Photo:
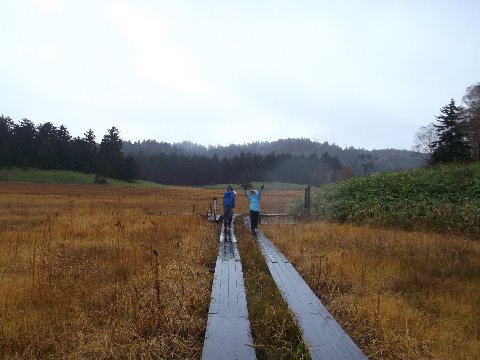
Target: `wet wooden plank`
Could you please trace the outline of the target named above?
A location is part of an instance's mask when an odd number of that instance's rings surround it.
[[[220,238],[220,247],[217,259],[212,289],[212,294],[208,317],[206,333],[202,355],[202,359],[208,360],[212,359],[256,359],[250,328],[242,267],[234,233],[233,225],[230,234],[226,234],[223,228]]]
[[[257,241],[266,260],[270,272],[282,295],[295,317],[301,329],[303,338],[313,359],[327,360],[346,359],[357,360],[366,358],[364,354],[335,320],[289,261],[261,231],[257,231]],[[248,226],[248,219],[246,225]]]

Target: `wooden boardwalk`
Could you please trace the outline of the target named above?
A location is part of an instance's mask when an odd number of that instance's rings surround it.
[[[251,336],[244,283],[243,272],[233,227],[229,232],[222,230],[220,237],[220,245],[219,254],[217,258],[207,325],[206,333],[202,355],[202,359],[206,360],[215,359],[256,359]]]
[[[309,287],[290,262],[261,231],[257,231],[257,240],[272,276],[289,307],[294,314],[301,329],[304,341],[308,348],[313,359],[325,360],[344,359],[367,359],[363,353],[336,321]],[[249,219],[245,218],[246,226],[249,226]]]

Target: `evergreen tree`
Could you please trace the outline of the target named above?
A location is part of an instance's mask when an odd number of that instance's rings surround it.
[[[56,157],[56,149],[55,149],[57,133],[58,129],[50,122],[46,122],[46,123],[38,125],[36,128],[35,144],[36,156],[35,166],[44,169],[58,169],[60,166],[57,158]]]
[[[463,115],[463,108],[455,105],[453,98],[449,104],[441,108],[441,115],[436,117],[438,124],[434,124],[434,126],[438,136],[438,140],[432,142],[430,146],[432,149],[432,158],[431,160],[433,164],[439,163],[458,162],[465,161],[471,158],[470,153],[470,146],[466,138],[464,130],[465,126]]]
[[[68,130],[64,125],[60,125],[56,132],[55,141],[55,156],[57,163],[57,168],[63,169],[74,170],[73,168],[71,150],[71,142],[72,138]]]
[[[129,155],[123,160],[123,164],[121,168],[119,169],[118,178],[128,181],[133,181],[138,174],[139,170],[137,162],[134,157],[133,157]]]
[[[4,166],[9,167],[12,165],[12,159],[11,150],[13,135],[14,124],[11,118],[0,115],[0,168]]]
[[[124,163],[123,144],[119,135],[119,131],[116,127],[112,127],[103,138],[100,144],[99,151],[99,157],[97,167],[97,173],[107,177],[117,178],[121,176],[122,170]]]
[[[97,160],[98,150],[96,140],[95,142],[96,137],[92,129],[90,129],[84,133],[84,138],[82,139],[84,143],[83,161],[83,166],[82,171],[87,172],[91,172],[95,171]]]
[[[25,118],[21,120],[20,124],[15,124],[13,133],[14,137],[14,141],[13,147],[14,157],[13,161],[15,166],[28,167],[35,163],[36,154],[35,149],[35,140],[37,133],[37,131],[33,122]]]

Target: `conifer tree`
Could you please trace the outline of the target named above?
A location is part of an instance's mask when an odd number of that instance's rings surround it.
[[[120,174],[124,159],[123,148],[123,144],[120,138],[119,131],[116,127],[112,127],[104,136],[99,147],[99,159],[97,168],[97,172],[101,175],[114,178],[118,178]]]
[[[84,133],[83,143],[84,145],[84,150],[83,155],[84,159],[83,168],[84,171],[89,172],[94,171],[97,161],[97,144],[95,140],[96,138],[94,133],[92,129],[90,129]]]
[[[11,118],[0,115],[0,168],[4,166],[8,167],[11,166],[12,159],[11,158],[11,151],[13,134],[14,124]]]
[[[437,116],[436,117],[438,123],[433,125],[438,136],[437,140],[432,142],[430,146],[432,149],[432,158],[431,160],[433,164],[439,163],[460,162],[469,160],[471,158],[470,145],[467,139],[464,131],[465,125],[463,114],[463,108],[455,105],[453,98],[449,104],[441,108],[441,115]]]

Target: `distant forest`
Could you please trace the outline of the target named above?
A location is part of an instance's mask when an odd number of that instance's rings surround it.
[[[27,119],[22,119],[19,123],[15,123],[11,118],[0,115],[0,168],[20,167],[26,169],[33,167],[43,169],[82,171],[88,173],[95,173],[97,182],[102,183],[108,177],[130,181],[136,178],[138,171],[137,163],[132,156],[126,156],[123,151],[123,143],[119,136],[119,131],[114,127],[108,130],[99,144],[95,141],[95,136],[92,130],[88,130],[83,137],[72,137],[66,127],[62,125],[58,127],[49,122],[37,125]]]
[[[138,163],[140,171],[140,178],[165,184],[186,185],[199,185],[223,183],[241,183],[255,181],[273,182],[273,181],[304,184],[320,185],[355,176],[353,172],[349,167],[342,165],[338,159],[325,153],[320,157],[314,154],[308,156],[302,155],[280,154],[261,155],[245,153],[229,158],[209,157],[201,155],[189,155],[172,153],[153,153],[149,154],[139,153],[133,155]]]
[[[274,181],[318,185],[341,180],[357,175],[366,175],[376,172],[398,170],[419,167],[425,165],[425,156],[417,152],[391,149],[370,151],[352,148],[343,149],[335,145],[315,142],[308,139],[288,139],[271,142],[259,142],[245,145],[211,146],[207,147],[187,142],[172,144],[150,140],[138,142],[121,141],[119,130],[112,126],[98,143],[92,130],[88,130],[83,137],[72,137],[65,126],[56,126],[49,122],[37,125],[26,118],[17,123],[10,118],[2,115],[0,119],[0,167],[34,167],[44,169],[74,170],[97,174],[96,179],[107,177],[129,180],[138,179],[154,181],[159,183],[181,185],[204,185],[220,183],[238,183],[250,181]]]
[[[242,145],[214,146],[205,146],[186,141],[172,144],[153,140],[146,140],[132,143],[128,141],[124,142],[124,148],[126,153],[136,156],[140,154],[144,156],[150,154],[174,154],[204,156],[210,158],[217,157],[221,159],[239,157],[243,154],[261,155],[265,156],[273,154],[284,154],[308,156],[314,154],[319,158],[325,154],[338,159],[341,163],[350,167],[359,176],[366,175],[376,172],[388,172],[421,167],[426,165],[427,155],[416,151],[392,149],[372,150],[358,149],[353,147],[343,148],[327,142],[320,143],[309,139],[302,138],[298,139],[282,139],[271,142],[256,142]]]

